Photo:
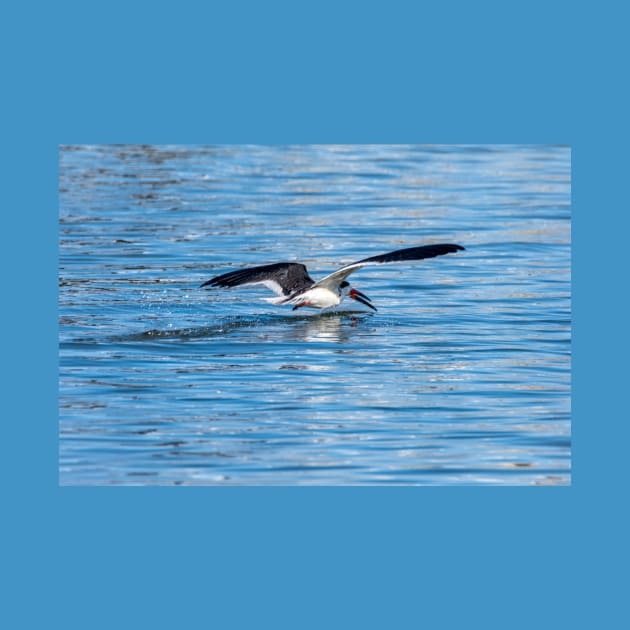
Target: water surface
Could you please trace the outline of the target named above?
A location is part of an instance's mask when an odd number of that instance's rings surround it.
[[[67,146],[60,149],[59,432],[60,483],[65,484],[570,484],[570,150],[560,146],[126,146]],[[344,302],[336,312],[293,311],[264,303],[265,287],[201,290],[198,285],[213,275],[249,265],[298,260],[317,278],[348,262],[390,250],[436,242],[464,244],[466,251],[416,263],[365,268],[349,278],[379,309],[376,314],[354,302]]]

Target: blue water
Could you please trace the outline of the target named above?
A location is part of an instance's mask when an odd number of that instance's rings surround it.
[[[69,146],[60,148],[59,354],[59,467],[61,484],[274,484],[569,484],[571,462],[570,411],[571,327],[570,244],[570,150],[561,146],[133,146]],[[379,307],[377,314],[354,302],[344,301],[337,312],[293,311],[262,301],[271,295],[263,286],[205,290],[198,286],[212,276],[244,266],[291,260],[304,262],[315,279],[348,262],[402,247],[448,241],[466,246],[466,251],[420,262],[363,268],[348,279]]]

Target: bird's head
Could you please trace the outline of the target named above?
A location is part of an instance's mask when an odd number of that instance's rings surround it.
[[[348,297],[365,305],[376,311],[377,309],[371,303],[370,298],[361,292],[356,289],[352,288],[349,282],[344,281],[340,284],[339,289],[340,295],[343,297]]]

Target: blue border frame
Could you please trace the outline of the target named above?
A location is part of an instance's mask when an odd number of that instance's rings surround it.
[[[166,628],[202,625],[222,628],[423,627],[620,627],[628,617],[614,569],[627,567],[629,523],[624,503],[628,434],[623,395],[627,371],[625,285],[617,276],[627,265],[624,235],[628,233],[626,153],[628,100],[622,87],[629,44],[617,2],[599,4],[596,13],[567,2],[535,2],[512,8],[501,2],[297,4],[270,0],[266,3],[110,3],[98,7],[69,2],[3,8],[2,57],[18,61],[8,68],[2,119],[8,129],[4,155],[4,341],[6,346],[3,532],[3,628]],[[152,142],[560,142],[573,146],[573,487],[565,488],[59,488],[57,482],[57,145],[64,142]]]

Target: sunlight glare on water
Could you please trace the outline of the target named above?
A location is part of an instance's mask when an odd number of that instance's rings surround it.
[[[182,146],[63,146],[60,151],[59,386],[60,484],[146,484],[289,485],[298,484],[569,484],[570,478],[571,285],[570,280],[570,149],[563,146]],[[348,279],[380,309],[375,313],[352,301],[344,301],[336,312],[294,311],[263,302],[270,294],[263,286],[205,290],[198,286],[210,277],[242,267],[284,261],[301,261],[315,280],[349,262],[396,249],[438,242],[461,243],[467,251],[417,262],[364,268]]]

